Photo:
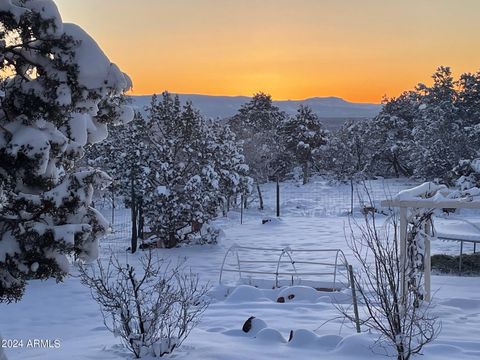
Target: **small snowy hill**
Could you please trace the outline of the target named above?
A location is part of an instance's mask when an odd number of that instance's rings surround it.
[[[377,104],[361,103],[352,103],[336,97],[316,97],[303,100],[296,100],[274,101],[275,105],[287,113],[291,115],[295,114],[299,105],[304,104],[310,106],[313,110],[320,118],[339,119],[357,119],[374,117],[380,111],[381,105]],[[250,97],[240,96],[233,97],[225,96],[191,95],[186,94],[179,94],[182,103],[190,100],[205,116],[215,118],[226,118],[234,115],[239,108],[245,103],[249,101]],[[132,96],[133,104],[141,110],[150,103],[151,95],[145,95],[143,96]]]

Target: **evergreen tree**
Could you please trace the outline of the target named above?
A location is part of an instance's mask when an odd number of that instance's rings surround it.
[[[310,171],[315,154],[318,153],[320,146],[326,144],[327,131],[323,130],[322,125],[317,116],[309,107],[301,105],[298,110],[296,116],[288,119],[282,124],[281,135],[285,144],[285,148],[292,156],[297,164],[302,167],[303,177],[303,184],[308,183]]]
[[[148,122],[150,129],[150,144],[149,151],[153,154],[148,164],[148,173],[146,179],[145,213],[147,224],[157,240],[166,247],[173,247],[182,242],[188,241],[190,237],[199,231],[203,225],[216,216],[220,202],[220,177],[215,168],[214,159],[214,149],[210,143],[210,133],[202,116],[188,103],[181,110],[178,98],[173,99],[169,93],[164,93],[160,99],[153,98],[149,110]]]
[[[214,166],[219,175],[219,186],[221,198],[226,205],[225,212],[229,212],[232,199],[236,200],[236,196],[250,194],[252,189],[252,180],[249,176],[249,167],[245,162],[245,157],[243,154],[243,146],[237,141],[236,136],[231,130],[228,125],[224,125],[217,122],[210,122],[209,126],[212,132],[211,145],[214,162]]]
[[[260,184],[270,180],[281,178],[288,172],[289,168],[288,158],[285,153],[279,130],[286,118],[286,114],[274,106],[270,95],[259,93],[254,95],[252,99],[241,107],[238,112],[229,122],[231,128],[236,134],[238,139],[243,141],[243,146],[246,162],[249,167],[251,175],[255,180],[260,202],[260,209],[263,209],[263,198],[260,188]]]
[[[457,99],[457,106],[459,110],[460,116],[463,121],[463,126],[465,134],[468,136],[468,141],[464,145],[468,147],[470,152],[474,154],[472,157],[480,156],[480,71],[474,74],[468,73],[461,75],[458,85],[459,89]]]
[[[368,173],[373,175],[390,176],[394,175],[395,177],[412,175],[412,171],[409,166],[409,150],[412,142],[411,135],[411,129],[405,119],[383,112],[367,123],[367,127],[369,155],[367,170]]]
[[[469,159],[473,155],[465,145],[468,138],[464,130],[463,121],[456,105],[457,95],[454,80],[448,67],[440,67],[433,76],[434,83],[431,87],[421,84],[416,87],[421,96],[421,103],[417,117],[414,122],[412,147],[410,151],[411,161],[414,171],[414,175],[426,179],[437,178],[445,178],[450,170],[457,164],[460,159]]]
[[[132,230],[132,252],[136,251],[136,237],[142,236],[143,226],[141,213],[146,184],[145,180],[148,170],[147,165],[151,154],[148,149],[148,136],[149,130],[148,125],[140,113],[136,113],[134,119],[126,125],[122,124],[111,129],[109,136],[106,140],[89,148],[86,155],[89,165],[101,168],[109,174],[112,178],[112,182],[109,190],[113,197],[112,202],[113,207],[114,198],[118,198],[123,200],[125,206],[131,210]]]
[[[369,138],[367,131],[368,122],[360,120],[350,120],[343,124],[342,127],[328,138],[324,149],[320,153],[321,157],[316,157],[317,167],[322,168],[331,172],[340,180],[344,181],[365,176],[369,165],[369,149],[367,145]]]
[[[480,159],[478,158],[473,160],[461,160],[457,166],[452,170],[451,177],[451,182],[462,190],[468,190],[474,188],[480,188]]]
[[[22,295],[27,280],[53,277],[60,281],[68,272],[68,255],[74,255],[80,259],[88,260],[97,256],[97,240],[107,229],[106,221],[91,205],[93,190],[109,182],[109,177],[103,172],[92,169],[74,172],[74,165],[83,155],[85,145],[103,140],[107,135],[107,125],[112,121],[105,121],[102,115],[109,109],[118,116],[117,122],[128,122],[133,114],[132,110],[115,99],[131,85],[130,79],[111,63],[92,38],[76,25],[64,24],[53,1],[24,0],[2,3],[0,10],[0,72],[4,77],[0,79],[0,185],[3,200],[0,210],[0,301],[18,300]]]

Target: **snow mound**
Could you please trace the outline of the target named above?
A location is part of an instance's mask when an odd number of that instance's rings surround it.
[[[317,302],[319,296],[318,292],[314,288],[306,286],[293,286],[291,287],[287,287],[281,290],[277,298],[283,298],[285,303],[286,302],[302,301],[309,302]]]
[[[242,331],[249,334],[250,336],[254,336],[258,334],[261,330],[267,328],[267,326],[266,322],[262,320],[252,316],[245,322],[243,326]]]
[[[316,342],[319,346],[320,347],[325,350],[331,350],[335,349],[338,345],[343,339],[344,338],[338,335],[322,335],[324,336],[319,336]]]
[[[272,301],[265,296],[262,290],[248,285],[242,285],[235,288],[225,301],[230,303],[241,302],[266,301]]]
[[[270,343],[284,343],[288,342],[286,340],[278,330],[270,328],[267,327],[262,329],[257,333],[256,338],[257,339],[263,342]]]
[[[376,355],[383,358],[387,355],[390,356],[394,355],[394,349],[388,348],[385,344],[380,348],[379,346],[375,346],[375,342],[376,338],[369,334],[363,333],[361,334],[354,334],[346,337],[341,340],[334,351],[334,353],[345,356],[349,356],[356,359],[359,358],[371,358]]]
[[[315,346],[319,337],[316,334],[309,330],[304,329],[300,329],[298,330],[294,330],[289,343],[290,346],[302,348]]]

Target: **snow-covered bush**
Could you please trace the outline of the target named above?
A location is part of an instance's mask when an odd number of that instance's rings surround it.
[[[107,231],[107,223],[100,214],[90,206],[94,189],[109,183],[110,179],[105,173],[92,169],[74,171],[74,165],[83,155],[85,146],[107,138],[107,126],[113,122],[129,122],[134,112],[118,100],[120,95],[131,86],[131,80],[110,61],[91,37],[77,25],[64,23],[54,2],[50,0],[1,0],[0,5],[0,134],[0,187],[2,195],[0,210],[0,301],[17,300],[23,295],[26,280],[33,278],[42,279],[53,277],[60,281],[68,272],[68,255],[72,254],[81,259],[91,259],[97,256],[97,239]],[[116,115],[108,118],[107,113]]]
[[[480,157],[479,159],[469,160],[461,160],[458,165],[454,168],[452,172],[453,180],[456,186],[462,190],[467,190],[476,187],[480,188]]]
[[[145,356],[156,356],[161,357],[172,352],[179,347],[199,321],[202,314],[208,306],[208,301],[206,295],[208,287],[200,284],[197,275],[185,270],[182,262],[176,263],[166,262],[160,259],[154,259],[152,252],[148,252],[141,259],[142,267],[138,273],[133,266],[121,263],[113,254],[110,258],[108,263],[105,267],[100,260],[96,266],[81,265],[80,270],[82,283],[91,289],[92,295],[100,306],[105,325],[112,333],[121,338],[125,346],[138,358]]]

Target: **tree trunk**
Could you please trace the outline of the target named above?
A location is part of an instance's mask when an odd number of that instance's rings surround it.
[[[309,163],[307,162],[305,162],[302,167],[303,169],[303,185],[307,184],[309,181]]]
[[[257,182],[257,190],[259,198],[259,210],[264,210],[263,196],[262,195],[261,189],[259,184]]]
[[[139,239],[144,240],[144,224],[143,205],[143,198],[140,198],[139,202],[137,206],[138,212],[138,238],[141,238]]]
[[[394,155],[393,160],[393,165],[396,179],[397,178],[399,178],[399,166],[396,155]]]
[[[168,248],[174,248],[177,244],[178,243],[175,232],[170,232],[167,240],[164,244],[165,247]]]
[[[137,240],[138,235],[137,228],[137,210],[135,198],[135,192],[134,179],[132,175],[131,180],[131,221],[132,225],[131,246],[131,250],[132,254],[136,252],[137,248]]]

